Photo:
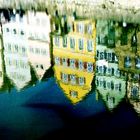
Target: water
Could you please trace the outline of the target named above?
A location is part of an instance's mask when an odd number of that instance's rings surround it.
[[[49,30],[44,29],[45,25],[49,29],[48,18],[44,13],[38,13],[31,16],[28,24],[19,22],[2,24],[3,34],[0,35],[0,122],[0,139],[9,140],[21,139],[25,140],[54,139],[52,138],[64,139],[76,137],[76,138],[89,137],[97,137],[99,138],[103,136],[107,138],[135,136],[139,129],[140,120],[139,116],[140,112],[139,102],[140,98],[139,80],[140,76],[139,66],[140,62],[139,45],[139,34],[140,32],[138,24],[127,23],[107,20],[99,20],[95,21],[90,19],[76,19],[76,21],[71,17],[72,21],[68,21],[70,31],[65,34],[66,22],[64,27],[60,27],[59,20],[57,20],[57,26],[58,30],[54,30],[49,39]]]

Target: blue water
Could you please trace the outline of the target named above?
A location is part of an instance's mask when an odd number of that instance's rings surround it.
[[[51,77],[46,81],[39,82],[34,86],[27,88],[20,92],[17,92],[16,89],[11,89],[10,93],[6,92],[0,95],[0,139],[16,140],[21,139],[25,140],[43,139],[51,138],[56,135],[59,138],[64,138],[69,135],[69,131],[72,133],[71,136],[76,134],[77,136],[85,133],[89,135],[93,133],[97,134],[100,133],[107,133],[113,131],[114,133],[117,129],[120,130],[126,130],[126,128],[131,128],[139,124],[139,119],[134,111],[131,107],[127,105],[127,102],[121,103],[119,107],[113,112],[108,112],[103,101],[99,99],[97,102],[96,95],[94,91],[87,97],[82,101],[75,105],[72,105],[70,101],[66,97],[62,91],[57,84],[55,78]]]

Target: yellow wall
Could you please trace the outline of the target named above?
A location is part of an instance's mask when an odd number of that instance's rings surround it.
[[[67,46],[65,49],[63,46],[63,38],[62,36],[58,35],[53,35],[53,53],[54,57],[67,58],[79,60],[81,60],[84,62],[90,62],[94,64],[95,67],[95,65],[96,39],[96,30],[95,21],[86,20],[82,20],[80,21],[75,21],[74,24],[75,28],[75,32],[71,32],[68,34],[63,37],[65,37],[67,38]],[[55,76],[60,87],[61,87],[65,94],[70,100],[73,104],[77,103],[80,101],[90,92],[91,88],[91,84],[94,77],[94,67],[92,73],[90,73],[85,70],[78,70],[78,68],[75,68],[73,69],[69,67],[66,67],[62,65],[54,65],[54,68]],[[73,74],[77,76],[78,77],[84,77],[85,79],[85,83],[83,86],[79,85],[71,85],[71,83],[63,83],[61,79],[61,73],[69,74]],[[77,33],[76,24],[80,23],[78,22],[81,22],[86,25],[89,24],[91,24],[93,28],[92,32],[90,35],[86,33],[80,34],[82,33]],[[87,40],[89,40],[89,39],[93,41],[93,50],[92,52],[88,52],[87,47]],[[79,50],[79,45],[78,47],[79,40],[80,38],[84,40],[84,46],[82,51]],[[70,38],[74,38],[75,40],[75,49],[71,49],[70,46]],[[70,95],[70,91],[75,91],[79,94],[78,95],[77,97],[73,97]],[[58,37],[59,39],[59,46],[55,45],[55,37]]]

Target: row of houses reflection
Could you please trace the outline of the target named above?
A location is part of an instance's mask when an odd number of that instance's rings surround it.
[[[96,91],[97,97],[101,97],[105,102],[106,106],[111,110],[117,106],[126,97],[128,98],[131,104],[133,104],[137,112],[139,112],[139,97],[140,93],[139,86],[140,73],[139,42],[139,25],[130,23],[110,21],[104,20],[82,19],[78,19],[73,20],[72,24],[68,24],[69,29],[70,28],[69,32],[65,34],[57,31],[55,29],[52,35],[53,45],[54,70],[57,81],[64,92],[69,99],[74,103],[81,101],[92,89]]]
[[[0,70],[0,83],[1,89],[14,85],[19,91],[27,86],[35,83],[33,79],[35,80],[34,76],[41,81],[49,68],[53,67],[54,75],[57,81],[57,83],[63,91],[67,98],[74,104],[75,104],[81,101],[90,93],[96,91],[97,99],[100,97],[104,100],[107,107],[111,110],[117,106],[126,96],[129,99],[130,103],[134,105],[135,109],[139,112],[139,101],[140,89],[139,90],[140,71],[139,35],[140,35],[139,25],[130,24],[130,23],[101,20],[85,19],[72,19],[68,24],[69,30],[64,33],[66,27],[61,26],[61,31],[60,29],[60,25],[54,21],[54,30],[51,29],[51,25],[49,25],[49,18],[46,13],[36,12],[36,14],[29,13],[27,19],[27,23],[12,22],[3,24],[1,37],[0,56],[1,57],[0,62],[1,65]],[[50,29],[52,32],[49,39]],[[45,26],[47,29],[43,30]]]

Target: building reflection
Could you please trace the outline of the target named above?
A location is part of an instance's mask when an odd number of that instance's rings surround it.
[[[53,40],[53,47],[54,67],[55,76],[56,78],[58,83],[63,90],[68,99],[74,104],[79,102],[80,101],[88,94],[91,89],[91,84],[94,77],[95,60],[96,40],[95,42],[96,36],[96,30],[95,21],[91,20],[83,20],[85,19],[78,20],[78,19],[73,22],[72,23],[72,31],[65,35],[59,35],[58,33],[54,33],[52,36]]]
[[[29,46],[28,53],[28,58],[31,65],[35,72],[37,78],[40,80],[42,79],[47,69],[48,70],[50,68],[51,64],[50,43],[49,44],[50,40],[49,36],[50,30],[51,29],[47,29],[50,27],[50,23],[49,18],[45,12],[36,12],[35,14],[31,13],[28,16],[29,19],[28,24],[28,33],[29,31],[28,38],[28,42]]]
[[[130,103],[131,104],[132,104],[136,112],[140,115],[140,88],[139,90],[140,86],[139,88],[140,75],[138,74],[130,73],[128,76],[128,80],[127,93],[127,97]]]
[[[2,34],[0,32],[0,88],[3,86],[4,82],[4,71],[3,58],[3,45],[2,38]]]
[[[108,109],[111,110],[117,106],[121,100],[125,97],[126,91],[126,76],[124,72],[122,71],[120,71],[118,64],[118,59],[115,53],[115,49],[114,51],[115,45],[115,28],[116,24],[114,21],[98,20],[97,23],[97,34],[96,57],[97,61],[96,62],[96,80],[95,78],[96,88],[97,92],[102,96],[102,98],[105,102]]]
[[[19,90],[23,88],[30,82],[31,78],[30,66],[29,66],[27,54],[27,50],[28,46],[27,41],[26,26],[25,24],[15,23],[7,23],[3,25],[3,37],[4,49],[4,53],[5,69],[7,77],[11,80],[12,84],[14,84],[17,89]]]

